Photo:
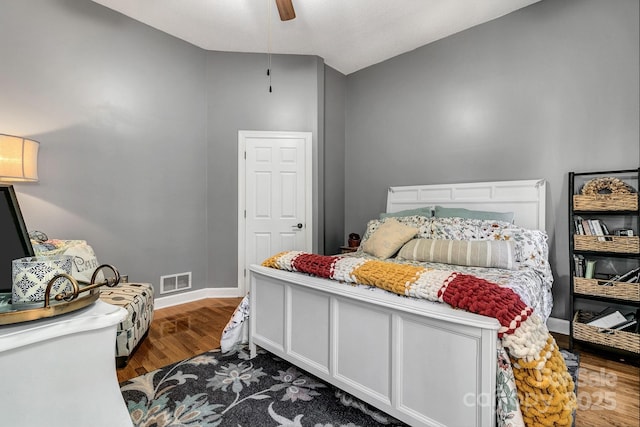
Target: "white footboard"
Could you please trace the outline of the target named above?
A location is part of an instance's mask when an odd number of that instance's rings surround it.
[[[252,265],[250,285],[251,304],[250,327],[250,345],[254,354],[257,345],[401,420],[413,426],[495,426],[495,393],[497,320],[453,309],[445,305],[379,293],[297,273],[292,273]]]

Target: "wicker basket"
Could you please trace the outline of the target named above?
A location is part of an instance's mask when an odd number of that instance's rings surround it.
[[[573,208],[577,211],[633,211],[638,210],[638,196],[637,192],[632,194],[610,194],[588,195],[573,195]]]
[[[600,285],[599,283],[606,283],[608,282],[603,280],[589,279],[578,277],[574,277],[574,292],[578,294],[615,298],[630,301],[640,301],[640,284],[636,283],[614,282],[609,286]]]
[[[577,311],[574,317],[573,330],[573,334],[574,338],[584,341],[625,350],[631,352],[640,354],[640,334],[615,330],[606,329],[590,326],[583,323],[588,321],[593,317],[592,313]]]
[[[603,242],[597,239],[604,236],[582,235],[574,235],[574,249],[577,250],[587,251],[610,252],[635,254],[640,253],[640,236],[606,236],[607,240]]]

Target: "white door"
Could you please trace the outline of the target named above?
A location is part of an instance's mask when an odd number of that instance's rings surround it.
[[[311,132],[271,132],[239,131],[239,138],[239,285],[242,296],[246,289],[245,285],[249,264],[259,264],[267,258],[281,251],[294,250],[310,251],[312,246],[311,177]]]

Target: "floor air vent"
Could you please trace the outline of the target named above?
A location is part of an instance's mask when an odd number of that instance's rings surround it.
[[[191,289],[191,272],[185,272],[172,275],[161,276],[160,281],[160,294],[170,293],[187,289]]]

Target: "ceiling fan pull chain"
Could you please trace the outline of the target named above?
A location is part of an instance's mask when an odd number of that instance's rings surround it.
[[[272,57],[271,50],[271,11],[272,9],[271,4],[271,0],[267,0],[268,10],[268,62],[267,75],[269,78],[269,93],[272,93],[271,66],[271,61]]]

